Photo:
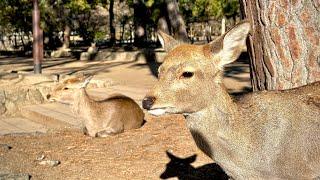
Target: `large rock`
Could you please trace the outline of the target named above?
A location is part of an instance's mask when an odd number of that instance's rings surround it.
[[[161,49],[143,49],[137,50],[127,51],[123,49],[119,49],[115,50],[111,49],[102,49],[104,50],[99,50],[97,54],[94,59],[94,60],[115,61],[119,60],[120,61],[138,61],[157,62],[162,62],[164,57],[167,54]]]
[[[2,90],[5,94],[5,98],[3,103],[2,103],[0,107],[0,111],[1,115],[12,116],[14,116],[19,115],[21,107],[25,106],[26,105],[36,104],[40,104],[44,102],[45,100],[43,96],[37,87],[31,87],[33,86],[29,87],[20,87],[12,89],[8,89]]]
[[[15,116],[20,115],[20,110],[24,105],[40,104],[45,102],[45,97],[51,89],[56,81],[57,77],[53,75],[45,75],[23,74],[8,74],[6,75],[2,75],[0,81],[0,116]]]

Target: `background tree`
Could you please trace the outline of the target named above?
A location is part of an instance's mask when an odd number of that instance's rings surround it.
[[[282,0],[278,1],[270,0],[261,1],[257,0],[241,0],[243,16],[252,22],[253,30],[249,40],[249,49],[251,60],[251,77],[254,90],[263,90],[286,89],[304,85],[316,81],[320,81],[320,47],[319,45],[320,33],[319,29],[320,25],[319,16],[320,18],[320,6],[319,1],[315,0],[295,1]]]
[[[145,46],[149,42],[156,40],[155,32],[158,28],[168,33],[183,41],[189,41],[187,32],[190,32],[189,23],[198,22],[202,24],[206,21],[214,19],[219,20],[224,15],[230,12],[236,12],[232,4],[229,8],[228,4],[231,4],[237,0],[135,0],[39,0],[40,4],[41,20],[41,27],[44,31],[45,43],[45,48],[51,50],[61,46],[67,48],[71,45],[70,36],[75,37],[79,40],[79,35],[83,40],[81,44],[87,44],[98,39],[100,43],[108,40],[111,42],[118,40],[123,43],[133,42],[132,37],[133,31],[135,39],[134,44],[139,47]],[[31,37],[31,19],[32,3],[28,0],[1,0],[0,5],[0,42],[5,38],[6,43],[14,41],[20,45],[23,40],[17,41],[16,37],[20,38],[24,37]],[[203,26],[201,26],[198,31],[202,31]],[[121,40],[126,38],[126,42]],[[33,40],[30,38],[27,42]],[[118,45],[112,43],[110,45]],[[132,31],[133,27],[136,30]]]
[[[166,5],[167,7],[167,11],[171,26],[173,28],[174,34],[176,39],[182,41],[187,42],[189,41],[186,29],[186,26],[183,18],[179,11],[179,5],[176,0],[165,0]]]
[[[153,11],[153,19],[156,23],[157,21],[157,29],[168,34],[170,34],[170,31],[171,27],[169,22],[170,22],[167,11],[167,7],[166,3],[160,2],[162,3],[155,4],[155,7]]]
[[[145,12],[144,16],[141,20],[149,26],[154,27],[165,32],[174,36],[181,41],[189,42],[187,41],[189,41],[185,24],[184,19],[179,9],[179,2],[176,0],[159,0],[157,1],[153,0],[149,0],[147,1],[140,1],[140,2],[143,7],[139,11],[140,13]],[[136,18],[140,16],[135,15],[135,19]]]
[[[221,20],[221,33],[222,35],[225,31],[226,27],[226,18],[230,18],[231,16],[235,21],[235,17],[239,14],[239,5],[238,0],[180,0],[181,8],[182,6],[182,11],[187,22],[203,21],[207,22],[212,18],[218,19]]]
[[[25,35],[31,35],[32,27],[32,16],[31,12],[32,8],[32,2],[27,0],[1,0],[0,3],[0,22],[1,30],[2,32],[0,36],[2,36],[2,33],[11,33],[18,32],[14,35],[12,36],[14,37],[8,37],[13,41],[15,46],[17,46],[17,33],[22,33]],[[24,41],[21,39],[23,44]],[[20,38],[22,37],[21,35]]]
[[[114,25],[114,0],[108,0],[110,1],[109,4],[109,21],[110,37],[110,42],[112,45],[115,43],[116,37],[116,33],[115,35],[116,31]]]
[[[147,34],[146,33],[146,25],[149,20],[150,14],[149,16],[147,8],[143,0],[133,0],[134,16],[134,33],[135,37],[134,38],[134,42],[135,46],[140,47],[144,46],[144,45],[146,41]]]
[[[59,0],[43,0],[39,2],[41,6],[42,24],[43,29],[44,27],[44,31],[48,36],[59,36],[58,33],[63,31],[62,46],[63,49],[69,48],[70,42],[71,31],[78,30],[80,34],[84,37],[85,41],[87,39],[87,35],[86,30],[82,30],[86,27],[81,27],[80,23],[85,23],[78,20],[78,18],[81,18],[81,14],[87,14],[91,7],[86,0],[63,0],[65,1]],[[55,41],[57,39],[51,39],[51,41]]]

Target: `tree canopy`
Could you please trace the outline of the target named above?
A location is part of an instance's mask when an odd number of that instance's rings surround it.
[[[130,9],[134,9],[136,4],[139,3],[144,7],[143,20],[144,26],[149,27],[157,27],[158,22],[162,17],[166,18],[164,12],[168,0],[130,0],[126,1],[122,0],[39,0],[41,16],[41,26],[44,31],[44,34],[50,38],[53,38],[58,32],[63,32],[66,26],[70,27],[72,32],[75,32],[85,40],[92,41],[95,37],[99,37],[106,33],[102,33],[101,24],[106,25],[109,20],[110,8],[111,3],[125,4]],[[218,19],[224,16],[235,16],[239,11],[238,0],[175,0],[178,5],[178,11],[182,16],[186,23],[198,21],[206,21],[210,19]],[[0,30],[1,34],[6,34],[16,32],[22,32],[26,34],[31,34],[32,28],[32,1],[28,0],[0,0]],[[128,22],[130,19],[132,22],[135,17],[134,13],[130,13],[125,15],[115,23],[119,24]],[[107,14],[97,13],[99,8],[98,7],[106,9]],[[115,9],[115,14],[120,13],[117,11],[126,11],[123,9]],[[108,27],[112,28],[112,26],[106,26]],[[112,17],[110,21],[114,18]]]

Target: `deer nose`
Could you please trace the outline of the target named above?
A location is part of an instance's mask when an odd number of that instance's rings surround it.
[[[154,102],[156,98],[152,96],[148,96],[144,98],[142,102],[142,105],[144,109],[150,110],[150,109],[154,103]]]

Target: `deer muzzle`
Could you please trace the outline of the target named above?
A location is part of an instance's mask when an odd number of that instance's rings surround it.
[[[154,103],[156,98],[152,96],[148,96],[144,98],[142,102],[142,105],[144,109],[149,110],[150,110]]]

